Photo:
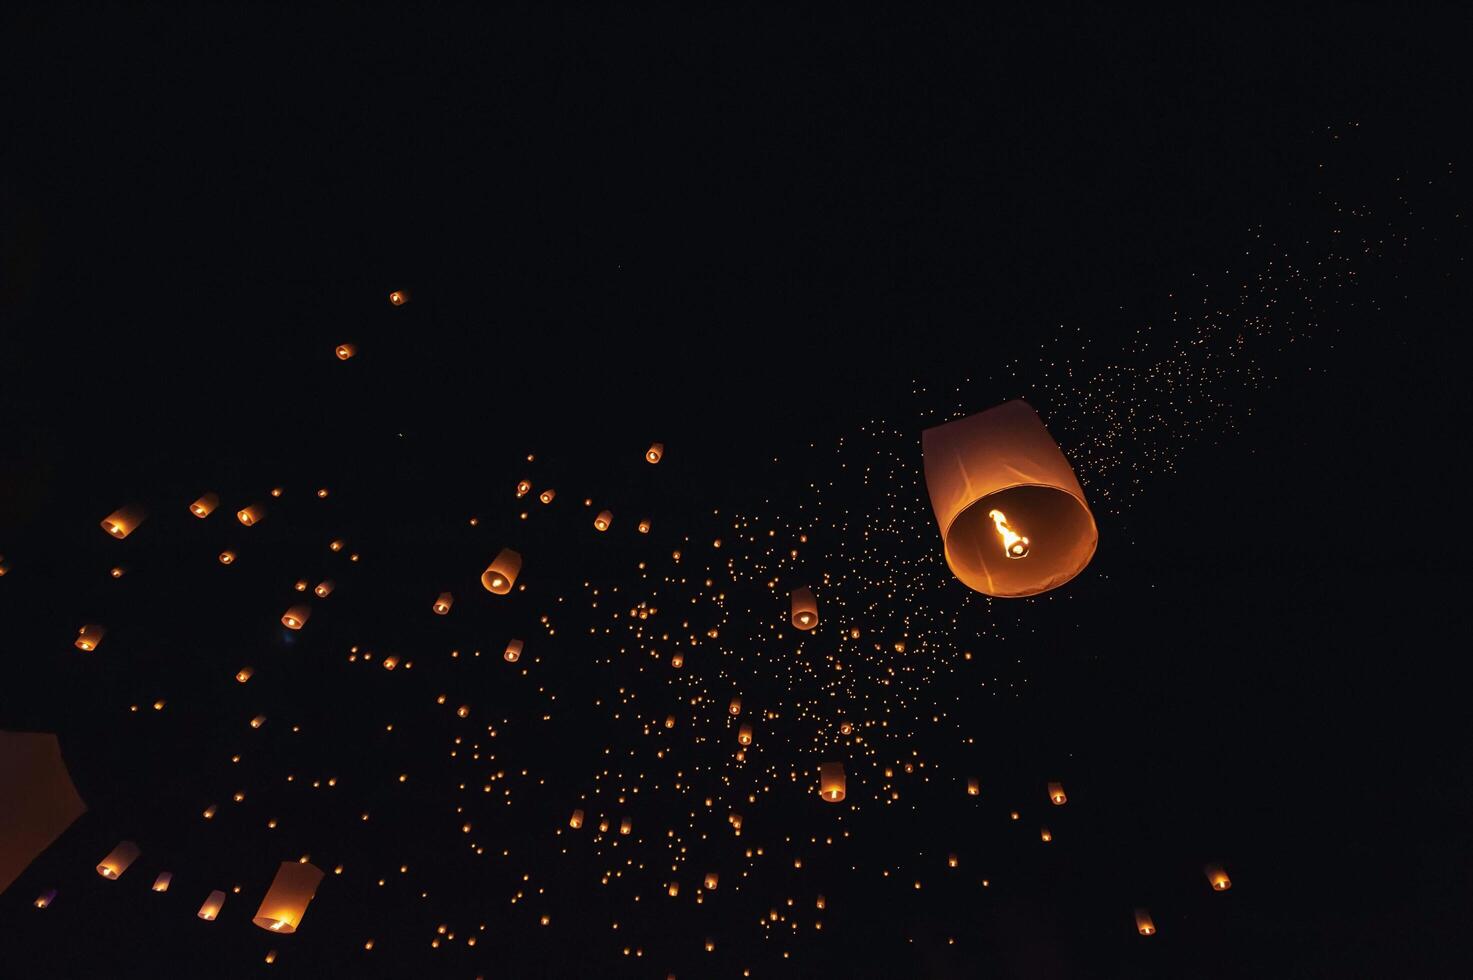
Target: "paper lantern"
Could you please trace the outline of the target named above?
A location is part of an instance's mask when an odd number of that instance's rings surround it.
[[[523,649],[523,641],[519,639],[511,639],[504,650],[504,658],[507,662],[514,663],[518,661]]]
[[[1157,931],[1152,918],[1148,910],[1144,909],[1135,909],[1135,920],[1138,933],[1142,936],[1153,936]]]
[[[356,345],[348,343],[338,345],[335,349],[335,354],[339,360],[345,361],[355,356],[357,351]]]
[[[841,802],[846,797],[846,776],[843,762],[823,762],[820,767],[820,795],[825,801],[833,803]]]
[[[331,580],[325,580],[316,585],[313,591],[315,595],[320,598],[325,598],[332,594],[336,584]]]
[[[667,729],[673,729],[676,724],[676,718],[674,714],[668,714],[664,722],[664,727]]]
[[[281,619],[283,625],[292,630],[300,630],[310,616],[311,610],[307,604],[299,604],[291,607],[284,613]]]
[[[712,872],[705,875],[703,884],[706,890],[711,891],[716,890],[718,886],[719,877],[717,873]]]
[[[683,667],[684,661],[683,654],[677,653],[671,657],[671,664],[672,668],[679,669]]]
[[[1048,827],[1044,826],[1040,828],[1040,840],[1045,843],[1053,841],[1052,834]]]
[[[212,890],[197,913],[198,918],[207,921],[214,921],[223,907],[226,897],[225,891],[217,890]]]
[[[146,511],[136,505],[128,505],[116,510],[101,522],[102,528],[111,536],[117,539],[123,539],[129,536],[146,517]]]
[[[36,908],[41,909],[48,908],[58,894],[57,889],[53,888],[44,892],[35,899],[33,903]]]
[[[219,553],[218,558],[219,562],[224,565],[229,565],[234,563],[236,559],[236,553],[232,550],[227,549]]]
[[[1060,782],[1049,782],[1047,786],[1047,790],[1049,798],[1054,805],[1064,805],[1067,801],[1067,797]]]
[[[100,876],[110,880],[117,880],[141,853],[137,844],[131,841],[121,841],[97,866],[97,871]]]
[[[503,548],[481,576],[483,587],[494,594],[504,595],[511,591],[522,566],[522,559],[519,553],[509,548]]]
[[[671,898],[678,897],[679,891],[679,882],[672,881],[667,886],[667,893]]]
[[[264,505],[257,503],[243,508],[237,512],[237,518],[241,524],[249,527],[255,525],[264,519],[265,513]]]
[[[306,862],[283,862],[252,920],[255,925],[270,931],[286,934],[295,932],[324,875],[318,868]]]
[[[449,592],[443,592],[439,594],[432,607],[435,614],[442,616],[448,614],[453,604],[453,595]]]
[[[268,718],[263,714],[253,717],[248,724],[254,729],[258,729],[262,727]]]
[[[972,777],[967,779],[967,794],[970,796],[976,796],[980,795],[980,784],[978,778]]]
[[[71,779],[56,735],[50,733],[0,732],[0,803],[0,893],[4,892],[22,872],[87,809]]]
[[[1096,526],[1073,470],[1033,409],[1019,399],[975,415],[925,430],[922,437],[926,483],[943,541],[945,558],[953,573],[968,587],[995,597],[1019,597],[1034,595],[1064,585],[1087,566],[1099,540]]]
[[[738,743],[744,746],[749,746],[752,742],[752,727],[748,724],[743,724],[739,727],[738,734]]]
[[[541,503],[546,504],[550,503],[555,498],[555,490],[551,489],[546,489],[539,493],[539,499]]]
[[[1225,891],[1231,889],[1231,880],[1220,864],[1209,864],[1205,866],[1204,871],[1211,887],[1215,891]]]
[[[736,716],[740,714],[742,705],[741,696],[735,696],[730,699],[728,710],[732,716]]]
[[[172,872],[164,871],[159,873],[152,887],[153,892],[167,892],[172,879]]]
[[[246,683],[253,675],[253,668],[247,666],[239,670],[234,678],[240,683]]]
[[[407,290],[393,290],[388,295],[389,302],[394,306],[401,306],[410,301],[410,292]]]
[[[106,633],[106,628],[95,624],[89,624],[82,626],[74,642],[75,647],[85,652],[94,651],[100,644]]]
[[[629,835],[632,829],[632,820],[628,817],[624,817],[621,821],[619,832],[622,835]]]
[[[610,510],[605,509],[598,514],[594,521],[594,527],[601,532],[608,530],[612,522],[612,514]]]
[[[651,527],[651,522],[647,519],[643,519],[638,522],[637,529],[640,534],[647,534]]]
[[[645,457],[648,462],[652,464],[659,463],[663,455],[663,443],[652,443],[645,453]]]
[[[583,826],[584,818],[584,812],[581,808],[573,810],[569,822],[569,826],[573,829],[579,829]]]
[[[219,502],[218,495],[213,492],[206,492],[190,505],[190,511],[198,518],[208,517],[216,508]]]
[[[804,586],[793,590],[791,594],[791,623],[800,630],[810,630],[817,626],[818,620],[818,612],[817,603],[812,591],[809,587]]]

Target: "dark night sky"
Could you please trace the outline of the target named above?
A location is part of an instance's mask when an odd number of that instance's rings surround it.
[[[1077,10],[1012,21],[993,16],[583,8],[305,13],[227,5],[90,10],[50,4],[6,11],[0,23],[0,556],[0,729],[57,731],[89,812],[0,899],[0,976],[528,976],[807,976],[1046,977],[1449,976],[1467,968],[1453,953],[1472,908],[1473,798],[1461,669],[1467,622],[1463,478],[1470,412],[1459,342],[1469,320],[1464,165],[1473,17],[1452,8],[1111,16]],[[507,903],[509,867],[467,858],[452,815],[445,714],[424,712],[448,645],[495,642],[508,629],[460,579],[517,533],[569,564],[543,573],[547,589],[618,579],[639,542],[586,552],[587,527],[520,532],[506,498],[528,451],[571,509],[585,493],[655,515],[654,551],[721,526],[711,511],[791,515],[839,465],[834,443],[884,419],[917,470],[923,411],[979,410],[1024,393],[1082,441],[1105,428],[1079,397],[1033,373],[1042,350],[1077,357],[1080,379],[1126,360],[1142,323],[1169,338],[1201,303],[1224,304],[1278,244],[1311,263],[1341,222],[1379,243],[1347,293],[1281,282],[1317,324],[1252,352],[1263,382],[1206,385],[1220,412],[1163,389],[1144,397],[1204,423],[1143,463],[1128,503],[1104,507],[1100,487],[1123,497],[1129,472],[1096,475],[1100,556],[1058,599],[992,618],[966,606],[958,633],[1027,690],[995,699],[965,670],[947,684],[986,758],[918,739],[936,766],[977,765],[1001,808],[1024,800],[1034,831],[1043,782],[1062,772],[1071,792],[1049,849],[938,789],[915,787],[916,808],[857,811],[848,856],[669,912],[661,894],[621,907],[583,841],[539,867],[554,927]],[[510,756],[548,779],[549,790],[486,824],[489,844],[527,851],[567,814],[610,738],[606,715],[568,711],[555,738],[513,742]],[[247,921],[272,867],[305,851],[351,870],[409,861],[417,891],[329,877],[298,936],[272,939]],[[341,601],[290,642],[272,625],[286,577],[325,570],[319,542],[339,532],[365,544]],[[374,828],[342,830],[336,806],[280,793],[280,772],[340,772],[355,787],[408,767],[415,793],[373,790]],[[954,840],[996,880],[987,893],[932,872],[916,894],[868,870]],[[825,930],[785,947],[757,936],[769,895],[828,895]],[[302,748],[278,731],[249,778],[226,772],[248,702],[312,730]],[[276,483],[298,492],[257,529],[228,590],[213,555],[241,537],[228,512]],[[833,814],[797,792],[753,820],[752,841],[832,832]],[[569,638],[556,681],[569,704],[649,681],[576,666],[596,644]],[[423,664],[397,688],[341,662],[350,642],[415,653]],[[107,541],[96,521],[135,498],[154,515],[129,542]],[[107,884],[91,868],[122,837],[145,845],[136,872]],[[206,826],[198,809],[250,781],[255,811]],[[528,687],[477,678],[498,712],[536,713]],[[442,921],[489,924],[478,948],[429,949]],[[418,614],[449,577],[464,607],[430,630]],[[113,642],[86,659],[69,645],[78,624],[104,618]],[[206,890],[242,883],[217,924],[192,916]],[[225,501],[212,522],[192,522],[183,506],[208,487]],[[1199,869],[1210,858],[1229,865],[1234,890],[1211,895]],[[402,740],[364,739],[354,723],[402,717]],[[245,658],[265,666],[245,702],[228,677]],[[779,679],[749,676],[747,698],[779,703]],[[639,814],[651,828],[684,815],[664,797]],[[1129,916],[1149,904],[1162,933],[1142,941]],[[302,498],[317,484],[335,488],[328,517]],[[950,615],[959,587],[935,594],[924,616]],[[742,863],[715,850],[703,856],[732,883]],[[167,694],[169,710],[140,719],[124,709]],[[670,455],[652,470],[637,455],[655,437]],[[145,891],[159,868],[176,872],[168,896]],[[907,547],[940,552],[933,523]],[[29,902],[53,884],[62,894],[44,913]]]

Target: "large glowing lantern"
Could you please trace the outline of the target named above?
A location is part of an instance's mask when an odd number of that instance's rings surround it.
[[[1135,909],[1135,920],[1138,933],[1142,936],[1151,936],[1155,934],[1157,930],[1153,920],[1148,910],[1144,909]]]
[[[206,492],[190,505],[191,513],[200,518],[208,517],[218,506],[219,499],[217,494],[213,492]]]
[[[584,811],[580,808],[576,808],[572,812],[569,822],[569,826],[573,829],[580,829],[584,821]]]
[[[241,524],[249,527],[258,523],[265,517],[265,508],[263,504],[256,503],[243,508],[237,512],[237,518]]]
[[[925,430],[922,437],[925,475],[931,502],[941,531],[946,561],[956,577],[973,590],[997,597],[1027,597],[1062,586],[1085,568],[1095,552],[1099,533],[1073,470],[1033,409],[1019,399],[963,419]]]
[[[610,510],[605,509],[598,514],[594,521],[594,527],[601,532],[608,530],[612,522],[613,516]]]
[[[1047,785],[1047,791],[1050,801],[1055,805],[1064,805],[1067,801],[1067,797],[1060,782],[1049,782]]]
[[[99,875],[110,880],[117,880],[141,853],[139,846],[131,841],[121,841],[97,866],[97,871]]]
[[[357,351],[355,345],[350,343],[338,344],[335,349],[335,353],[338,359],[345,361],[355,356]]]
[[[749,724],[743,724],[739,726],[738,737],[738,743],[744,746],[748,746],[752,744],[753,738],[752,729]]]
[[[300,630],[310,616],[311,608],[305,604],[299,604],[291,607],[284,613],[281,619],[283,625],[292,630]]]
[[[791,619],[793,626],[801,630],[810,630],[817,626],[818,620],[818,612],[817,603],[811,588],[805,586],[793,590],[791,594]]]
[[[840,802],[846,797],[846,776],[843,762],[825,762],[820,765],[820,796],[827,802],[835,803]]]
[[[252,920],[254,924],[264,929],[285,934],[295,932],[324,875],[322,871],[309,863],[301,862],[283,862]]]
[[[504,658],[506,662],[513,663],[517,662],[521,655],[524,645],[522,640],[518,639],[511,639],[504,651]]]
[[[0,732],[0,825],[0,893],[4,892],[16,878],[87,809],[73,785],[56,736],[50,733]]]
[[[146,513],[142,508],[136,505],[130,505],[117,509],[100,523],[103,529],[110,535],[117,539],[125,539],[145,519]]]
[[[504,595],[511,591],[522,565],[522,559],[519,553],[509,548],[503,548],[481,576],[483,587],[494,594]]]

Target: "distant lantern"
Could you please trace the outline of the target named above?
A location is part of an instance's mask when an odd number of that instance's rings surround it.
[[[750,724],[744,724],[739,727],[738,734],[738,743],[744,746],[749,746],[752,742],[752,729]]]
[[[494,594],[504,595],[510,592],[522,567],[522,558],[519,553],[509,548],[503,548],[481,576],[483,587]]]
[[[106,633],[105,627],[94,624],[89,624],[82,626],[74,642],[75,647],[85,652],[94,651],[100,644]]]
[[[613,516],[610,510],[605,509],[598,514],[594,521],[594,526],[599,532],[607,531],[611,525]]]
[[[383,669],[393,671],[398,666],[399,658],[394,655],[389,655],[384,657],[381,663]],[[443,696],[441,702],[443,704]]]
[[[300,592],[305,592],[309,587],[309,582],[305,579],[300,579],[295,582],[294,587],[295,591]]]
[[[555,490],[549,488],[540,492],[539,497],[540,502],[544,504],[550,503],[555,498]]]
[[[1220,864],[1209,864],[1205,866],[1204,871],[1211,887],[1215,891],[1225,891],[1231,889],[1231,880]]]
[[[672,881],[667,886],[667,893],[671,898],[678,897],[679,891],[679,885],[678,881]]]
[[[793,590],[791,594],[791,623],[800,630],[811,630],[818,624],[818,612],[817,603],[811,588],[804,586]]]
[[[410,301],[410,292],[407,290],[393,290],[388,295],[389,302],[394,306],[401,306]]]
[[[263,726],[267,719],[265,715],[261,714],[253,717],[248,724],[254,729],[258,729]]]
[[[519,481],[516,487],[516,496],[519,498],[524,496],[531,491],[532,485],[529,480],[523,480]]]
[[[719,878],[717,873],[712,872],[705,875],[703,884],[705,889],[709,891],[717,890]]]
[[[356,345],[349,343],[339,344],[335,349],[335,353],[338,359],[344,361],[348,360],[355,356],[357,352]]]
[[[207,921],[214,921],[220,912],[226,899],[226,893],[221,890],[212,890],[197,913],[198,918]]]
[[[664,722],[664,727],[667,729],[673,729],[676,724],[676,718],[674,714],[668,714]]]
[[[226,549],[219,553],[218,558],[219,562],[224,565],[229,565],[235,562],[237,555],[233,550]]]
[[[128,505],[116,510],[101,522],[101,526],[108,534],[117,539],[123,539],[133,532],[146,517],[146,511],[136,505]]]
[[[1049,782],[1047,786],[1047,790],[1049,798],[1054,805],[1064,805],[1067,801],[1067,797],[1060,782]]]
[[[87,808],[73,784],[56,735],[51,733],[0,731],[0,804],[0,894],[4,892]]]
[[[36,908],[41,909],[48,908],[58,894],[57,889],[52,888],[45,891],[34,900],[33,904]]]
[[[1040,830],[1040,840],[1043,842],[1051,842],[1053,838],[1051,832],[1047,826],[1043,826]]]
[[[922,434],[925,475],[930,498],[943,540],[945,559],[956,577],[973,590],[997,597],[1024,597],[1064,585],[1087,566],[1097,548],[1098,532],[1081,487],[1068,462],[1032,408],[1019,399],[963,419],[928,429]]]
[[[121,841],[97,866],[97,871],[99,875],[110,880],[115,880],[120,877],[140,854],[140,847],[132,841]]]
[[[584,811],[580,808],[573,810],[569,821],[569,826],[573,829],[579,829],[583,826],[584,818]]]
[[[324,580],[314,587],[313,591],[316,596],[320,598],[325,598],[332,594],[336,584],[331,580]]]
[[[1157,930],[1153,920],[1148,910],[1144,909],[1135,909],[1135,920],[1138,933],[1142,936],[1151,936],[1155,934]]]
[[[305,604],[300,604],[290,607],[281,618],[282,624],[291,630],[300,630],[310,616],[311,608]]]
[[[152,886],[153,892],[167,892],[171,882],[172,876],[171,872],[163,871],[158,874]]]
[[[453,595],[449,592],[441,592],[433,604],[433,610],[436,615],[447,615],[453,604]]]
[[[947,862],[949,868],[957,868],[959,865],[959,859],[957,854],[953,852],[948,855]]]
[[[508,642],[503,655],[505,660],[510,663],[516,663],[520,658],[524,645],[522,640],[518,639],[513,639]]]
[[[236,673],[235,678],[239,683],[245,683],[250,680],[253,675],[253,668],[248,666],[242,668]]]
[[[621,821],[619,831],[620,835],[630,835],[632,828],[632,820],[628,817],[624,817]]]
[[[840,722],[839,731],[841,735],[846,736],[850,735],[852,733],[853,727],[852,723],[846,720]]]
[[[841,802],[846,797],[846,776],[843,762],[823,762],[820,767],[820,795],[825,801],[833,803]]]
[[[264,505],[257,503],[248,506],[238,511],[236,516],[241,524],[247,526],[252,526],[264,519],[265,513]]]
[[[671,666],[676,669],[683,667],[684,661],[683,653],[676,653],[671,658]]]
[[[651,522],[647,519],[643,519],[638,522],[637,529],[640,534],[647,534],[651,527]]]
[[[340,552],[346,543],[341,539],[335,539],[329,542],[329,550],[335,553]]]
[[[967,794],[970,796],[976,796],[980,795],[980,784],[978,779],[974,777],[970,777],[967,781]]]
[[[190,505],[190,511],[198,518],[208,517],[218,506],[219,499],[217,494],[213,492],[206,492]]]
[[[264,929],[285,934],[295,932],[324,875],[322,871],[308,862],[282,862],[269,889],[252,920],[254,924]]]
[[[663,455],[663,443],[652,443],[645,453],[645,458],[649,463],[654,464],[659,463]]]

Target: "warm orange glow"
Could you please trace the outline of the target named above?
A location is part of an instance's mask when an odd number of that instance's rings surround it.
[[[1211,887],[1215,891],[1225,891],[1231,889],[1231,880],[1220,864],[1210,864],[1203,868]]]
[[[597,530],[601,532],[608,530],[612,522],[612,512],[606,509],[600,512],[594,520],[594,525]]]
[[[282,862],[270,887],[253,918],[253,924],[270,931],[286,934],[295,932],[323,876],[323,872],[308,862]]]
[[[284,613],[281,620],[284,626],[293,630],[300,630],[310,616],[311,610],[307,604],[299,604],[291,607]]]
[[[678,897],[679,892],[679,882],[671,881],[667,887],[667,893],[671,898]]]
[[[569,822],[569,826],[573,829],[579,829],[583,826],[584,820],[584,811],[581,808],[573,810]]]
[[[519,498],[525,496],[532,488],[530,481],[524,480],[520,480],[516,487],[516,496]]]
[[[967,794],[970,796],[976,796],[980,795],[980,784],[978,778],[972,777],[967,779]]]
[[[335,353],[338,359],[344,361],[350,359],[356,355],[356,345],[348,343],[338,345],[335,349]]]
[[[817,626],[818,620],[818,611],[816,599],[810,587],[803,586],[793,590],[790,597],[791,609],[791,623],[799,630],[810,630]]]
[[[393,290],[388,295],[389,302],[394,306],[401,306],[410,301],[410,292],[407,290]]]
[[[684,661],[683,654],[676,653],[671,657],[671,664],[672,668],[679,669],[683,667]]]
[[[1051,801],[1055,805],[1064,805],[1067,801],[1067,797],[1060,782],[1050,782],[1047,786],[1048,795]]]
[[[450,610],[454,601],[452,593],[448,592],[441,592],[433,604],[433,611],[438,615],[446,615]]]
[[[638,532],[642,534],[647,534],[651,527],[651,522],[647,519],[641,519],[637,526]]]
[[[247,666],[238,671],[234,678],[240,683],[246,683],[253,675],[253,670],[251,667]]]
[[[197,518],[204,518],[210,515],[216,508],[219,502],[218,495],[213,492],[206,492],[190,505],[190,510]]]
[[[37,909],[46,909],[56,897],[58,893],[56,889],[50,889],[41,894],[34,900],[33,904]]]
[[[1006,516],[1002,511],[994,509],[989,511],[988,516],[993,521],[998,534],[1002,541],[1004,552],[1008,558],[1019,559],[1027,556],[1030,543],[1028,538],[1019,534],[1009,526]]]
[[[703,884],[706,890],[711,891],[717,890],[719,878],[717,873],[712,872],[705,875]]]
[[[101,522],[102,528],[111,536],[117,539],[125,539],[145,519],[146,513],[142,508],[135,505],[129,505],[116,510]]]
[[[237,518],[242,525],[248,526],[252,526],[264,519],[265,513],[264,505],[260,504],[253,504],[242,509],[237,512]]]
[[[628,817],[624,817],[621,821],[619,831],[620,835],[630,835],[632,828],[632,820]]]
[[[249,724],[252,729],[259,729],[264,725],[267,719],[265,714],[255,716],[250,720]]]
[[[97,866],[97,871],[99,875],[110,880],[116,880],[122,875],[140,854],[140,849],[137,844],[131,841],[121,841]]]
[[[751,745],[753,740],[752,729],[749,724],[744,724],[739,727],[738,736],[738,741],[740,745],[747,746]]]
[[[663,443],[654,443],[646,450],[645,457],[649,463],[654,464],[659,463],[663,455]]]
[[[504,595],[510,592],[520,571],[522,564],[521,555],[509,548],[503,548],[481,576],[483,587],[494,594]]]
[[[223,907],[226,897],[226,893],[220,890],[212,890],[197,913],[198,918],[207,921],[214,921]]]
[[[1148,910],[1144,909],[1137,909],[1135,912],[1135,920],[1138,933],[1142,936],[1151,936],[1155,934],[1157,930],[1153,920]]]
[[[539,497],[540,502],[544,504],[550,503],[555,498],[555,490],[551,489],[546,489],[540,492]]]
[[[167,892],[172,879],[172,872],[164,871],[158,874],[155,881],[152,886],[153,892]]]
[[[1050,830],[1045,826],[1040,828],[1040,838],[1042,842],[1051,842],[1053,838]]]
[[[741,711],[742,705],[741,696],[734,696],[730,701],[728,709],[730,714],[734,716],[739,715]]]
[[[505,660],[510,663],[514,663],[518,661],[521,655],[523,648],[523,641],[519,639],[512,639],[506,647],[503,655]]]
[[[221,552],[218,557],[219,562],[224,565],[229,565],[234,563],[237,557],[234,551],[228,549]]]
[[[94,651],[100,644],[106,632],[105,628],[99,625],[91,624],[82,626],[74,643],[76,648],[86,652]]]
[[[320,598],[325,598],[331,594],[335,587],[335,583],[331,580],[324,580],[314,587],[313,591],[316,596]]]
[[[843,801],[846,795],[846,773],[842,762],[823,762],[820,767],[820,796],[827,802],[835,803]]]

